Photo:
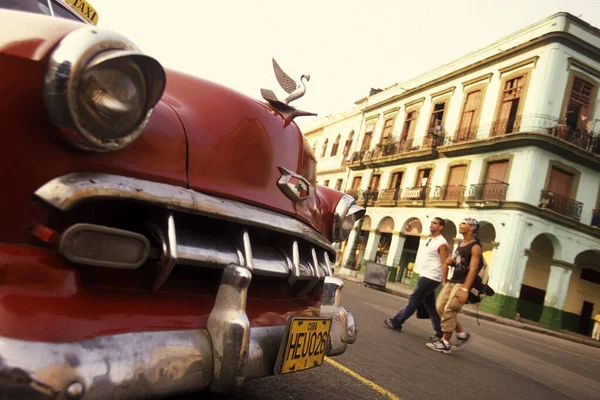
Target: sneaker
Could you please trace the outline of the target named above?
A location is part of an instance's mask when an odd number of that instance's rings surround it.
[[[387,318],[384,320],[384,324],[389,328],[394,330],[401,331],[402,329],[401,327],[397,328],[393,326],[393,322],[391,318]]]
[[[435,342],[441,340],[442,336],[439,336],[436,334],[429,336],[429,340],[432,342]]]
[[[455,345],[454,343],[454,347],[457,351],[458,350],[464,349],[470,338],[470,334],[467,332],[465,338],[459,338],[461,337],[457,335],[456,338],[457,339]]]
[[[443,339],[438,340],[438,341],[430,343],[426,343],[426,345],[429,349],[446,354],[450,354],[451,352],[451,347],[449,343],[448,344],[448,345],[445,344]]]

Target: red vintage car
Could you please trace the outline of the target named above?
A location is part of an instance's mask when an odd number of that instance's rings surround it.
[[[304,370],[321,364],[325,355],[340,355],[356,339],[357,325],[341,304],[342,281],[332,276],[331,264],[336,255],[331,243],[347,238],[356,220],[365,213],[350,196],[316,184],[316,159],[293,119],[304,113],[263,90],[265,101],[255,100],[213,83],[163,68],[156,60],[143,54],[124,36],[94,26],[97,13],[83,0],[0,0],[0,127],[2,136],[0,177],[2,184],[0,230],[0,398],[139,398],[208,389],[219,391],[234,390],[249,379]],[[280,74],[289,92],[289,77]]]

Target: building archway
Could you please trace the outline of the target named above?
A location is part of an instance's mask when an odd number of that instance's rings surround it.
[[[574,263],[574,267],[567,297],[565,303],[563,315],[563,328],[578,332],[584,335],[591,336],[593,325],[593,318],[600,310],[600,250],[588,250],[580,253],[575,257]]]
[[[363,221],[360,232],[358,232],[359,236],[357,249],[354,256],[357,260],[355,265],[360,266],[363,260],[366,248],[369,237],[371,226],[372,221],[370,216],[367,215],[363,217]]]
[[[423,229],[423,225],[419,218],[415,217],[411,217],[405,222],[401,231],[401,235],[405,238],[399,264],[400,270],[400,280],[405,283],[410,283],[412,279],[412,276]]]
[[[491,268],[492,264],[492,258],[495,246],[496,233],[495,228],[492,223],[485,221],[480,221],[480,227],[478,236],[481,242],[482,250],[482,254],[486,262]]]
[[[446,240],[448,244],[450,252],[451,252],[454,247],[455,241],[455,239],[457,235],[457,228],[453,221],[449,220],[450,219],[445,219],[445,225],[443,230],[442,231],[442,235]]]
[[[520,290],[517,311],[522,318],[534,321],[539,321],[543,311],[545,295],[550,273],[550,267],[555,251],[551,235],[547,234],[539,234],[532,242],[529,250],[525,250],[528,257]]]
[[[394,227],[394,220],[390,217],[386,217],[382,219],[376,232],[379,237],[376,256],[376,262],[383,264],[386,264],[390,249]]]

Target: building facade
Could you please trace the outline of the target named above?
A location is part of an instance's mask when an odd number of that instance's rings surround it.
[[[444,235],[453,246],[458,246],[457,226],[468,215],[480,220],[484,256],[490,267],[490,284],[497,294],[483,301],[481,308],[505,317],[531,319],[556,329],[563,328],[587,334],[591,331],[591,317],[600,311],[600,105],[598,93],[600,82],[600,30],[567,13],[558,13],[450,63],[405,82],[380,90],[374,90],[345,113],[311,121],[303,130],[319,161],[318,183],[346,191],[368,208],[359,233],[356,229],[342,246],[344,262],[353,256],[361,266],[367,259],[390,265],[392,280],[406,280],[419,255],[419,247],[425,245],[430,220],[438,215],[447,221]],[[349,252],[357,234],[359,238],[358,250],[354,255]]]

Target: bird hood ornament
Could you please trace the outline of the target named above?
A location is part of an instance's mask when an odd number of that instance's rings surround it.
[[[307,83],[310,79],[310,74],[303,74],[297,82],[284,72],[274,58],[272,58],[273,67],[276,78],[279,84],[288,95],[285,99],[281,100],[278,99],[274,92],[268,89],[261,89],[261,95],[270,105],[290,119],[300,116],[315,116],[318,114],[315,113],[299,110],[288,104],[304,96],[306,89],[305,80]]]

